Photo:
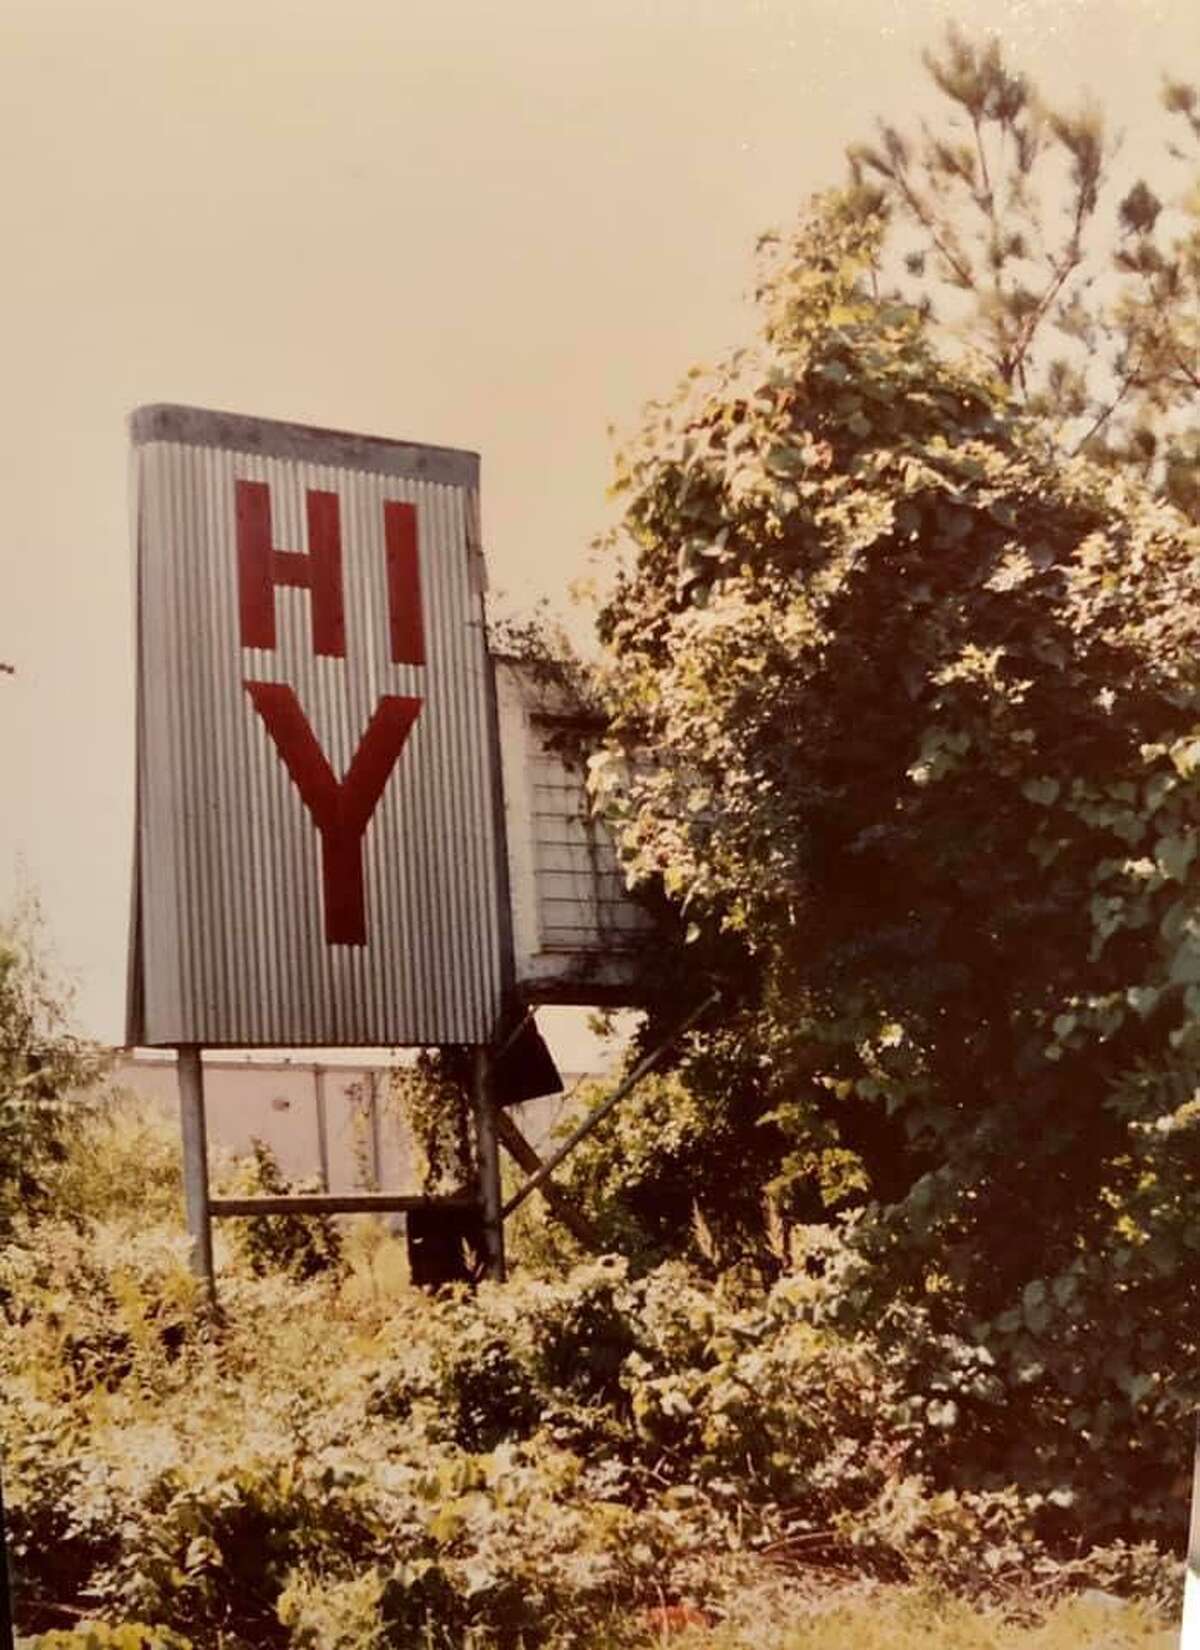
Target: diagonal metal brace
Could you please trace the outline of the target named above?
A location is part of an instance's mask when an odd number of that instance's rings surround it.
[[[609,1097],[583,1120],[567,1139],[513,1195],[503,1207],[502,1218],[506,1218],[516,1210],[532,1192],[538,1189],[570,1154],[658,1063],[675,1042],[721,999],[720,991],[714,991],[655,1049],[642,1059]]]
[[[552,1213],[583,1247],[598,1252],[604,1248],[603,1240],[579,1208],[550,1181],[542,1181],[539,1191]],[[506,1111],[497,1110],[496,1115],[496,1132],[500,1144],[526,1173],[537,1173],[543,1167],[542,1160]]]

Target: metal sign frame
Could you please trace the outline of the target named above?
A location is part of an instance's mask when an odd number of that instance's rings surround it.
[[[485,625],[477,454],[159,405],[133,414],[138,612],[138,778],[127,1042],[147,1046],[259,1047],[484,1045],[504,1019],[510,946],[497,716]]]
[[[491,1045],[501,1034],[511,993],[511,938],[497,707],[486,630],[478,500],[479,457],[474,453],[163,404],[133,413],[137,614],[138,762],[127,1042],[177,1048],[187,1218],[195,1268],[213,1292],[212,1217],[279,1212],[277,1199],[213,1199],[208,1180],[203,1047],[425,1046],[449,1043],[470,1046],[478,1180],[474,1194],[454,1199],[321,1196],[300,1200],[311,1213],[472,1206],[481,1213],[488,1274],[505,1275]]]

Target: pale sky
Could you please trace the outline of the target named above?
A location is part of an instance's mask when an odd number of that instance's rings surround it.
[[[92,1036],[121,1040],[133,800],[133,662],[125,418],[136,405],[165,400],[474,449],[482,453],[484,525],[492,582],[512,608],[546,595],[560,606],[605,515],[612,425],[631,428],[645,399],[667,392],[688,367],[742,341],[752,323],[743,302],[756,234],[790,220],[809,191],[840,181],[845,144],[868,136],[878,113],[904,120],[926,97],[919,55],[950,18],[1000,31],[1017,62],[1059,96],[1090,89],[1136,149],[1163,71],[1200,79],[1200,9],[1194,0],[534,0],[491,5],[401,0],[203,0],[7,0],[0,23],[0,150],[6,158],[0,325],[7,392],[0,407],[0,654],[18,673],[0,677],[0,914],[24,888],[41,898],[55,957],[78,985],[77,1020]]]

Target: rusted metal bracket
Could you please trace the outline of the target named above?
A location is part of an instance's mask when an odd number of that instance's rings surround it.
[[[495,1052],[493,1058],[495,1063],[499,1064],[514,1046],[530,1024],[535,1020],[534,1010],[532,1006],[528,1006],[513,1026],[505,1040]]]
[[[534,1190],[542,1188],[552,1173],[657,1064],[678,1039],[683,1035],[713,1006],[720,1001],[720,992],[714,991],[655,1049],[641,1060],[613,1093],[580,1124],[563,1143],[504,1205],[501,1217],[506,1218],[514,1212]]]

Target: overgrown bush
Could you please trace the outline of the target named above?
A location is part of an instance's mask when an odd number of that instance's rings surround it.
[[[85,1623],[71,1630],[51,1630],[32,1640],[17,1640],[21,1650],[30,1645],[36,1645],[36,1650],[192,1650],[187,1640],[167,1629],[129,1621],[116,1627],[101,1621]]]
[[[668,893],[689,921],[690,949],[656,970],[649,1041],[694,1003],[707,976],[723,987],[722,1005],[682,1047],[680,1080],[656,1094],[645,1139],[631,1115],[591,1151],[591,1182],[659,1246],[670,1235],[618,1180],[625,1154],[638,1175],[648,1163],[686,1247],[673,1180],[689,1189],[717,1237],[748,1226],[745,1203],[768,1187],[791,1220],[853,1220],[866,1265],[852,1285],[859,1326],[896,1332],[898,1353],[944,1335],[991,1358],[973,1393],[937,1401],[967,1489],[1019,1483],[1045,1496],[1079,1492],[1078,1521],[1102,1539],[1182,1538],[1182,1509],[1161,1493],[1186,1462],[1200,1357],[1200,741],[1200,531],[1129,478],[1059,455],[986,374],[942,357],[921,314],[877,295],[882,221],[853,196],[817,200],[793,233],[764,244],[759,337],[658,405],[617,463],[625,514],[612,596],[600,615],[610,735],[591,765],[595,795],[617,828],[629,876]],[[914,1338],[890,1309],[901,1299],[925,1326]]]
[[[775,1588],[785,1613],[855,1577],[949,1588],[964,1599],[1027,1615],[1073,1589],[1094,1587],[1172,1604],[1180,1569],[1151,1545],[1090,1553],[1080,1510],[1010,1486],[943,1489],[947,1437],[940,1369],[975,1366],[913,1321],[906,1359],[839,1325],[838,1308],[860,1259],[830,1230],[794,1231],[772,1287],[738,1268],[715,1277],[679,1261],[640,1270],[610,1256],[552,1275],[424,1297],[405,1283],[393,1241],[348,1237],[341,1264],[311,1271],[278,1248],[264,1265],[218,1231],[219,1308],[209,1309],[187,1264],[187,1239],[177,1218],[143,1226],[136,1196],[120,1199],[122,1136],[113,1114],[93,1113],[79,1138],[72,1217],[20,1222],[0,1261],[8,1305],[0,1334],[0,1431],[23,1631],[61,1631],[81,1616],[91,1623],[55,1641],[61,1650],[123,1650],[148,1634],[151,1650],[358,1645],[614,1650],[657,1642],[656,1610],[736,1624],[754,1593]],[[145,1156],[147,1120],[133,1113],[128,1146]],[[165,1145],[158,1161],[165,1210],[175,1168]]]
[[[258,1277],[280,1273],[301,1282],[338,1267],[343,1256],[340,1230],[331,1216],[282,1214],[231,1219],[228,1224],[232,1248]],[[222,1195],[246,1197],[314,1193],[320,1190],[318,1181],[293,1181],[284,1176],[269,1145],[255,1138],[250,1154],[238,1161],[222,1185]]]
[[[35,904],[28,903],[0,923],[0,1243],[4,1242],[20,1212],[46,1205],[48,1182],[65,1158],[75,1092],[98,1078],[107,1062],[101,1051],[72,1032],[68,1018],[69,994],[53,974],[42,952],[39,915]]]
[[[689,1251],[697,1262],[709,1257],[689,1244],[697,1208],[716,1245],[717,1259],[750,1253],[771,1271],[771,1257],[764,1241],[763,1191],[781,1152],[781,1138],[767,1122],[755,1130],[747,1129],[738,1094],[699,1089],[674,1072],[647,1075],[607,1121],[602,1130],[585,1140],[563,1167],[559,1179],[609,1245],[644,1268]],[[581,1111],[604,1100],[612,1084],[585,1084],[580,1095]],[[713,1162],[722,1163],[719,1195],[714,1195]]]
[[[162,1224],[179,1225],[183,1214],[182,1160],[178,1123],[151,1101],[143,1100],[114,1082],[92,1083],[73,1097],[69,1115],[71,1147],[63,1153],[46,1182],[56,1218],[91,1224],[133,1224],[142,1229]]]

